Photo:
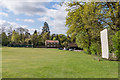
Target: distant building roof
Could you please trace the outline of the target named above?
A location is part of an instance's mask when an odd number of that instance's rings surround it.
[[[68,46],[71,47],[78,47],[76,43],[68,43]]]
[[[59,43],[59,41],[57,40],[47,40],[44,42],[55,43]]]

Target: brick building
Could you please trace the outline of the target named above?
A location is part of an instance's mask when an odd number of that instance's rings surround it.
[[[45,47],[50,48],[58,48],[59,46],[59,41],[57,40],[46,40],[45,43]]]

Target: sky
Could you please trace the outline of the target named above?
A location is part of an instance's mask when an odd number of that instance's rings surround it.
[[[43,25],[44,27],[44,22],[47,22],[49,26],[51,33],[51,34],[55,33],[56,34],[66,34],[67,28],[65,25],[65,19],[67,15],[67,12],[64,10],[68,7],[67,6],[63,4],[63,6],[60,6],[61,1],[47,0],[48,1],[42,0],[28,0],[30,1],[26,0],[13,0],[9,1],[7,0],[3,0],[5,1],[0,1],[0,25],[5,27],[6,30],[10,28],[11,26],[14,29],[18,27],[20,27],[27,28],[32,35],[35,30],[38,30],[36,31],[41,32]]]

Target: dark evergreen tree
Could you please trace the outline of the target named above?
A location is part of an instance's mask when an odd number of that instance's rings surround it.
[[[37,32],[37,30],[35,30],[34,33],[35,35]]]
[[[49,27],[47,22],[45,22],[43,27],[41,35],[42,34],[43,34],[47,32],[50,34],[50,32]]]
[[[43,27],[41,35],[42,35],[43,42],[43,44],[45,40],[49,40],[50,38],[50,32],[49,27],[47,22],[45,22]]]

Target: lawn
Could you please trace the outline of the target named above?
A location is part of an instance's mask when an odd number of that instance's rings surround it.
[[[107,60],[99,61],[94,59],[95,56],[86,54],[83,51],[79,52],[70,51],[66,51],[55,49],[37,48],[3,48],[2,50],[3,66],[2,71],[3,69],[3,75],[2,73],[3,78],[117,78],[118,76],[118,62],[114,61],[105,61]]]

